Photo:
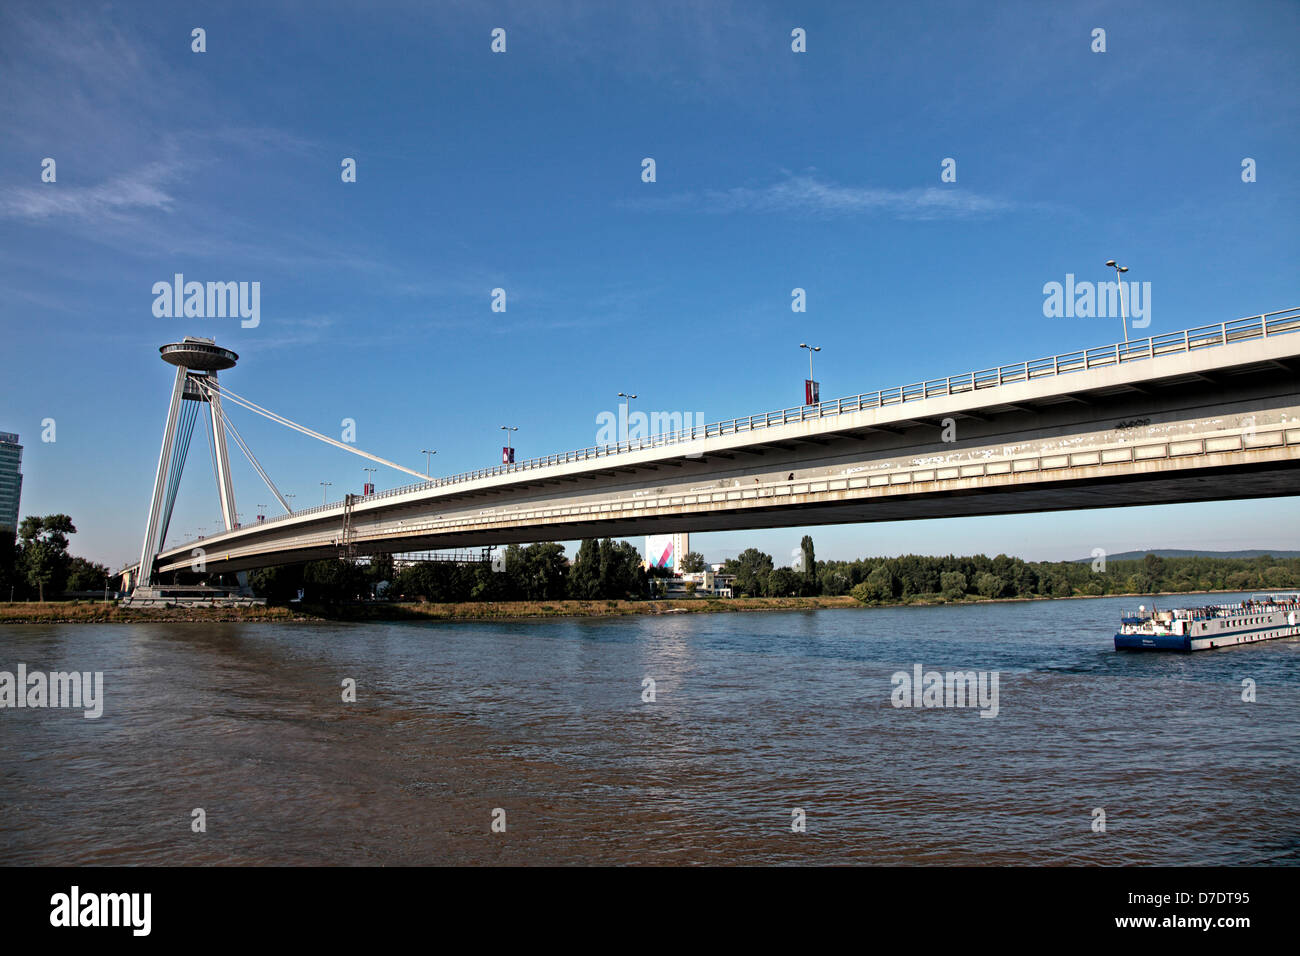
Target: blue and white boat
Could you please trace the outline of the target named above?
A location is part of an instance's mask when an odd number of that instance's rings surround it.
[[[1114,637],[1116,650],[1158,650],[1193,651],[1234,646],[1281,638],[1300,636],[1300,592],[1295,593],[1255,594],[1240,603],[1162,610],[1140,606],[1137,612],[1121,612],[1121,627]]]

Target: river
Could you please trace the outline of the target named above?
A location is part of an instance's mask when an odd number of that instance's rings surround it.
[[[74,709],[0,709],[0,864],[1261,864],[1300,865],[1300,639],[1187,655],[1116,653],[1111,640],[1125,598],[939,607],[647,616],[484,623],[25,625],[0,627],[0,671],[103,671],[103,715],[90,720]],[[998,708],[894,707],[892,674],[924,670],[998,672]],[[1160,598],[1161,606],[1232,599]],[[347,679],[356,681],[356,703],[341,700]],[[207,831],[193,832],[194,809],[202,809]],[[1254,681],[1255,702],[1243,702],[1243,680]]]

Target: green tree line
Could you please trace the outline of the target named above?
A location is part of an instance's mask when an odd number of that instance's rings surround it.
[[[370,596],[380,582],[389,582],[383,596],[391,599],[447,602],[584,599],[629,599],[649,596],[653,575],[643,571],[640,552],[629,543],[607,539],[583,541],[571,565],[566,558],[563,545],[553,542],[508,546],[496,571],[490,563],[419,562],[396,569],[391,556],[377,556],[367,565],[340,560],[318,561],[303,565],[274,567],[250,572],[250,582],[256,593],[278,603],[292,599],[301,588],[305,600],[312,603],[335,603]]]
[[[43,600],[59,598],[69,592],[103,591],[109,572],[107,567],[70,553],[69,535],[77,533],[71,517],[62,513],[40,517],[30,516],[21,520],[16,537],[0,531],[0,600]]]
[[[736,575],[735,592],[751,596],[805,596],[849,594],[868,604],[932,600],[956,601],[971,598],[1058,597],[1089,595],[1226,590],[1246,591],[1290,589],[1300,586],[1300,558],[1276,558],[1266,555],[1254,558],[1185,557],[1165,558],[1150,554],[1141,559],[1103,562],[1029,562],[1005,555],[876,557],[847,561],[813,561],[811,538],[804,537],[802,571],[775,567],[772,557],[752,547],[724,564],[724,572]]]
[[[951,602],[973,599],[1053,597],[1164,592],[1280,590],[1300,587],[1300,558],[1161,557],[1149,554],[1142,559],[1105,562],[1029,562],[1005,555],[873,557],[848,561],[816,559],[812,538],[805,535],[792,567],[777,567],[772,556],[752,547],[724,564],[723,572],[735,575],[734,590],[738,596],[779,597],[851,595],[864,603]],[[661,579],[671,573],[662,569],[642,570],[640,552],[626,541],[583,540],[571,565],[566,559],[563,546],[555,542],[508,546],[500,571],[485,563],[462,564],[426,562],[395,569],[391,556],[378,556],[368,565],[335,560],[252,571],[249,577],[256,592],[274,601],[287,601],[301,589],[309,603],[327,603],[369,597],[378,582],[389,582],[386,598],[443,602],[586,599],[637,599],[662,594]],[[694,552],[683,557],[683,567],[703,569],[703,557]]]

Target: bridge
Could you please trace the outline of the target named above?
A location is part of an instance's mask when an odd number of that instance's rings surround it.
[[[919,519],[1296,495],[1300,489],[1300,333],[1299,308],[907,385],[438,478],[290,513],[158,552],[156,572],[188,571],[198,552],[212,574],[340,556],[478,547],[535,541]],[[129,588],[139,566],[123,571]]]

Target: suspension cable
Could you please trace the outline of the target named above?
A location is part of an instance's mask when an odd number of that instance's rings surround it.
[[[198,411],[199,402],[192,402],[181,409],[180,419],[176,438],[177,446],[172,458],[170,473],[166,487],[165,498],[158,544],[159,550],[164,546],[170,523]]]
[[[325,443],[359,456],[416,477],[425,482],[430,480],[428,476],[326,436],[307,428],[241,397],[224,385],[205,382],[202,387],[218,393],[236,404],[282,425],[315,438]]]
[[[233,424],[222,409],[220,413],[225,427],[243,452],[255,470],[288,514],[292,514],[292,509],[273,483]]]

